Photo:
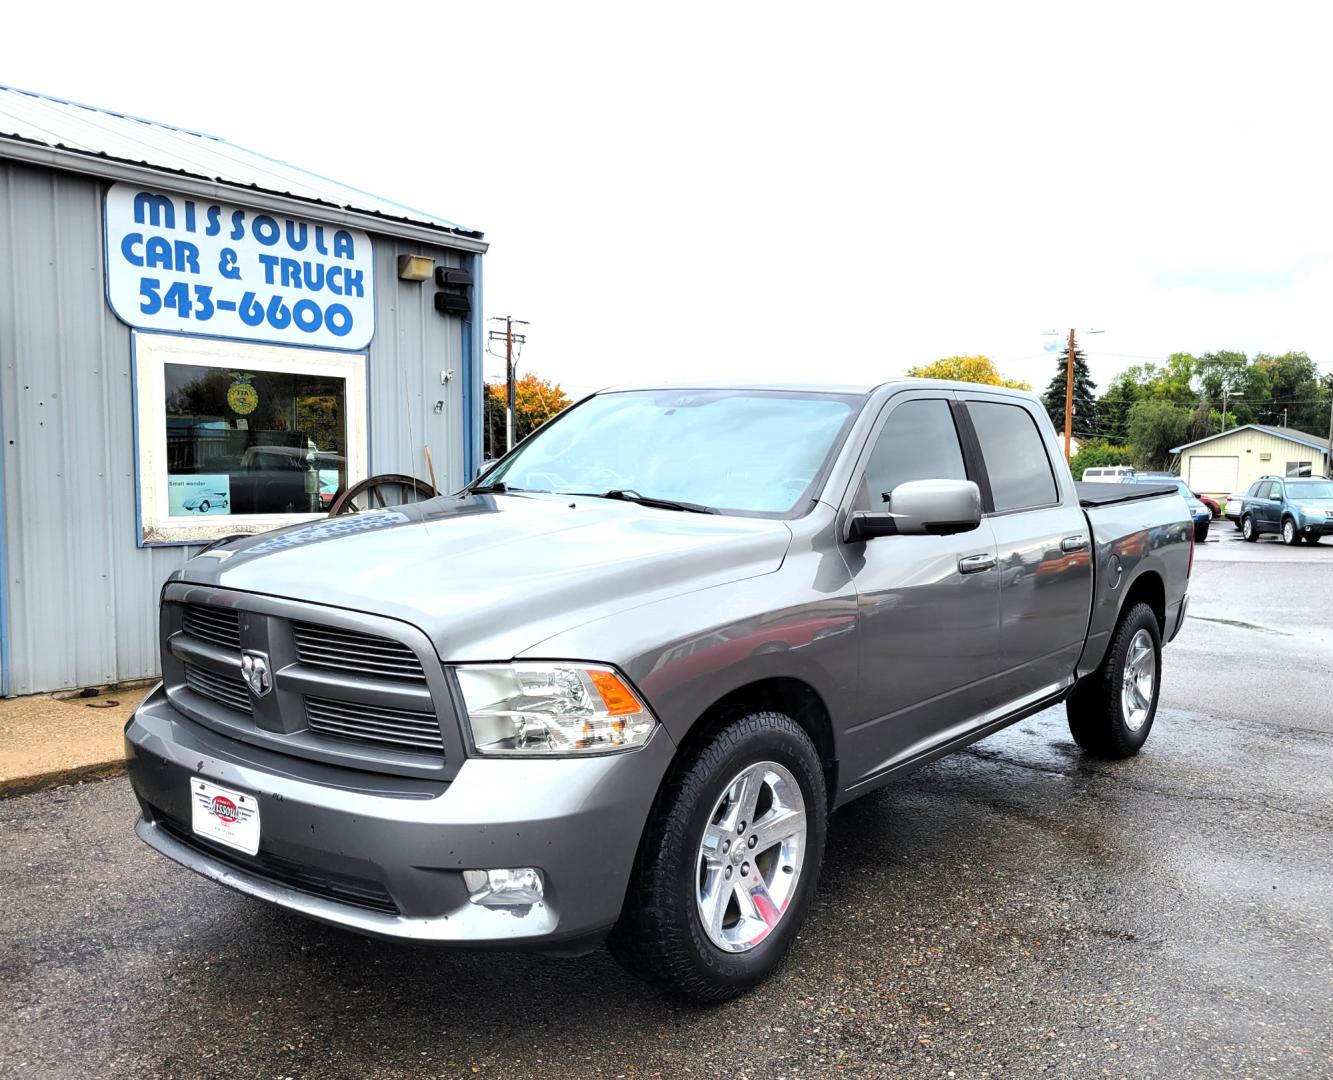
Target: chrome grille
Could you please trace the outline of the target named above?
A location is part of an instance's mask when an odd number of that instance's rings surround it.
[[[187,605],[183,610],[181,628],[189,636],[221,646],[240,649],[239,612],[229,609]]]
[[[306,697],[306,719],[311,732],[414,751],[429,750],[440,752],[444,749],[439,722],[433,713],[412,711],[313,697]]]
[[[240,675],[222,674],[204,669],[187,662],[184,666],[185,683],[192,691],[248,715],[252,714],[252,704],[247,687]]]
[[[340,671],[386,678],[424,682],[426,677],[414,652],[402,643],[385,638],[337,628],[303,623],[292,623],[292,631],[298,658],[302,663]]]

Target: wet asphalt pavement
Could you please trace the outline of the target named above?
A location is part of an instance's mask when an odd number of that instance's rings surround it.
[[[1333,1065],[1333,549],[1239,544],[1225,525],[1198,554],[1189,624],[1166,655],[1163,706],[1145,751],[1131,762],[1090,762],[1070,742],[1061,709],[1048,711],[844,809],[833,819],[823,880],[810,920],[788,963],[758,992],[713,1010],[669,1002],[620,970],[603,950],[576,961],[520,955],[412,951],[325,928],[232,893],[154,855],[130,834],[136,805],[123,779],[0,801],[0,1074],[18,1076],[254,1077],[487,1076],[1329,1077]]]

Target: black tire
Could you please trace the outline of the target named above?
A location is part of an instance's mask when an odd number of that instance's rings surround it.
[[[1209,522],[1204,522],[1201,524],[1196,524],[1194,528],[1194,536],[1196,543],[1201,543],[1205,542],[1209,531]]]
[[[739,715],[715,731],[673,768],[657,797],[637,855],[620,920],[607,941],[613,955],[627,971],[674,995],[705,1004],[720,1002],[739,995],[766,979],[789,950],[806,916],[817,883],[825,842],[828,804],[821,758],[806,732],[789,717],[769,710]],[[805,803],[807,829],[803,865],[789,904],[769,936],[746,952],[726,952],[708,939],[696,903],[699,850],[710,815],[731,781],[745,766],[771,760],[785,766],[797,780]]]
[[[1066,703],[1067,719],[1072,737],[1081,748],[1097,756],[1109,758],[1127,758],[1138,753],[1151,731],[1160,694],[1161,678],[1161,633],[1156,616],[1148,605],[1139,603],[1122,615],[1100,668],[1078,685]],[[1127,656],[1131,643],[1140,631],[1146,631],[1152,643],[1155,677],[1146,718],[1139,728],[1133,730],[1127,722],[1121,694]]]
[[[1282,520],[1280,528],[1280,533],[1282,541],[1286,546],[1297,546],[1302,538],[1293,518],[1287,517]]]
[[[1259,535],[1258,527],[1251,514],[1245,514],[1241,520],[1241,528],[1243,537],[1246,542],[1257,542]]]
[[[1306,542],[1311,545],[1316,545],[1320,543],[1322,536],[1317,534],[1306,535]]]

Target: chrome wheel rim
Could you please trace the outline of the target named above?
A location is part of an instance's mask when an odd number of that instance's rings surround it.
[[[1283,539],[1285,543],[1292,544],[1295,536],[1295,529],[1293,523],[1288,519],[1283,525]]]
[[[1140,730],[1146,722],[1151,708],[1155,686],[1157,663],[1151,636],[1146,629],[1140,629],[1133,637],[1126,655],[1121,691],[1122,711],[1127,728],[1134,733]]]
[[[1247,538],[1252,534],[1253,526],[1252,519],[1246,517],[1242,523],[1242,530],[1245,537]]]
[[[794,895],[800,878],[806,847],[807,823],[803,793],[793,774],[780,763],[766,761],[747,766],[731,780],[711,811],[699,849],[696,868],[696,902],[701,924],[709,940],[721,950],[737,953],[750,950],[767,938],[781,921]]]

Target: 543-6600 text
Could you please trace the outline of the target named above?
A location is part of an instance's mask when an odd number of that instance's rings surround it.
[[[217,312],[235,311],[245,325],[256,327],[265,324],[277,330],[285,329],[294,323],[299,330],[313,334],[323,327],[336,336],[344,336],[352,329],[353,317],[346,306],[337,302],[324,307],[309,299],[302,299],[289,306],[280,296],[273,296],[265,303],[252,291],[244,292],[239,301],[214,297],[212,286],[182,282],[173,283],[163,292],[160,279],[144,277],[140,279],[140,310],[147,315],[153,315],[165,308],[174,310],[179,318],[207,322]]]

